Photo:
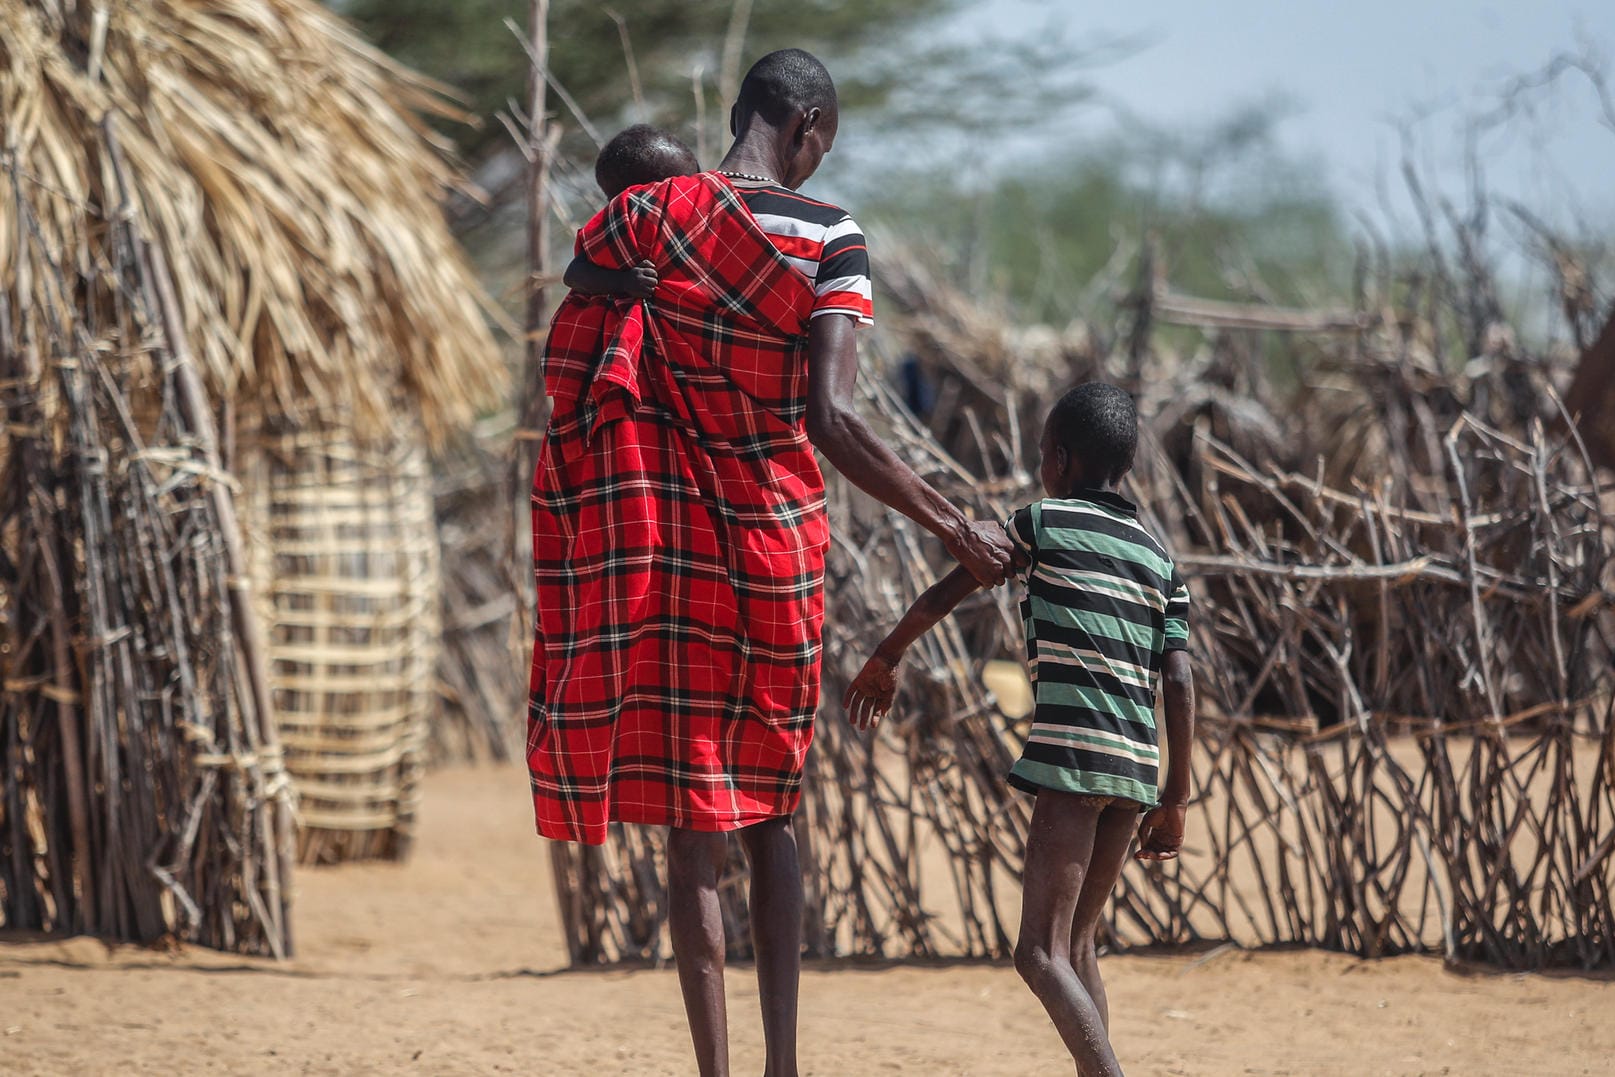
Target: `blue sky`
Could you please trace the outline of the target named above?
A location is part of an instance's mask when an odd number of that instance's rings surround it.
[[[1395,174],[1401,154],[1395,121],[1422,114],[1417,130],[1426,161],[1454,191],[1462,189],[1462,117],[1495,104],[1509,79],[1540,68],[1555,54],[1591,42],[1615,75],[1615,4],[1608,0],[1354,0],[1349,4],[1315,0],[1154,0],[1145,4],[1043,0],[977,0],[958,16],[957,33],[990,35],[1006,26],[1061,27],[1077,42],[1108,36],[1138,37],[1137,51],[1091,72],[1090,79],[1116,108],[1079,111],[1057,133],[1076,142],[1125,127],[1129,113],[1154,126],[1190,131],[1251,102],[1277,96],[1293,109],[1279,130],[1283,151],[1311,165],[1350,203],[1372,210],[1377,207],[1376,181]],[[1557,218],[1579,216],[1615,227],[1615,131],[1601,125],[1594,93],[1580,78],[1566,81],[1536,118],[1481,142],[1481,155],[1491,186]]]

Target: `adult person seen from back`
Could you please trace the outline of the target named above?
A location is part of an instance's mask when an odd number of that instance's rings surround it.
[[[931,531],[985,585],[1002,583],[1013,558],[1007,534],[997,522],[974,523],[892,454],[855,411],[856,328],[872,321],[868,254],[861,231],[844,210],[797,193],[833,147],[839,125],[835,87],[821,62],[794,48],[765,55],[748,71],[730,115],[734,141],[718,170],[628,189],[581,232],[581,259],[614,271],[651,263],[657,279],[649,300],[620,299],[606,318],[558,313],[546,345],[545,380],[555,406],[532,494],[539,625],[532,672],[528,756],[539,831],[552,839],[603,843],[610,821],[668,826],[669,920],[678,973],[701,1074],[729,1073],[723,972],[725,943],[718,891],[729,831],[737,832],[751,868],[750,911],[770,1077],[794,1077],[803,893],[792,815],[798,804],[819,690],[824,557],[830,534],[815,447],[850,481]]]

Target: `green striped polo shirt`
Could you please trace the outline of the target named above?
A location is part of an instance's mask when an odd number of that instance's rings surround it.
[[[1008,781],[1030,793],[1044,788],[1085,795],[1122,797],[1152,807],[1158,798],[1159,745],[1154,714],[1156,688],[1166,650],[1187,648],[1189,593],[1162,545],[1138,523],[1135,505],[1117,493],[1082,489],[1066,499],[1047,498],[1015,512],[1005,524],[1012,540],[1029,562],[1024,572],[1025,595],[1021,603],[1035,703],[1032,728]]]

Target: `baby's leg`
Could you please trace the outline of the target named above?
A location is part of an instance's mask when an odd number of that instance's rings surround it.
[[[1015,956],[1016,968],[1043,1005],[1084,1077],[1120,1077],[1121,1071],[1108,1040],[1103,1018],[1071,965],[1071,931],[1093,848],[1100,811],[1086,798],[1041,789],[1038,794],[1029,833],[1024,872],[1021,930]]]
[[[1095,939],[1096,930],[1108,899],[1125,864],[1138,819],[1137,808],[1129,801],[1117,801],[1098,815],[1092,853],[1076,907],[1071,937],[1071,962],[1108,1030],[1108,1004],[1098,967]]]

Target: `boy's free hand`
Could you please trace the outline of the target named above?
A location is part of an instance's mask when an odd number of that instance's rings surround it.
[[[888,661],[877,654],[869,658],[844,694],[843,706],[853,727],[861,731],[872,729],[891,708],[895,695],[897,680],[897,664]]]
[[[1139,847],[1134,858],[1141,861],[1165,861],[1177,858],[1183,842],[1186,819],[1186,806],[1182,804],[1163,804],[1146,813],[1139,825],[1138,838]]]
[[[640,260],[628,273],[628,282],[627,293],[635,298],[646,299],[651,298],[660,281],[653,262],[649,260]]]

